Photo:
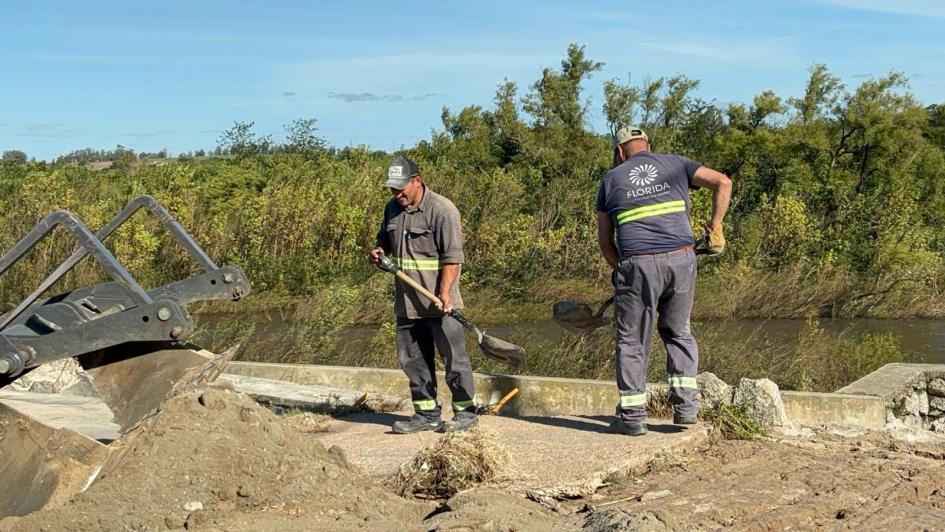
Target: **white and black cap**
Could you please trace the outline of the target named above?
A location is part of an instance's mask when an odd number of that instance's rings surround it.
[[[419,175],[419,168],[415,162],[403,156],[399,156],[390,163],[388,169],[387,180],[384,186],[399,190],[405,188],[411,178]]]

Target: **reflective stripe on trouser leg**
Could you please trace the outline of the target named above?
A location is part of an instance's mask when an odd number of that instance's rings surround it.
[[[412,401],[415,411],[431,411],[435,410],[438,406],[436,400],[432,399],[425,399],[423,400],[416,400]]]
[[[396,342],[399,362],[408,379],[413,404],[416,414],[433,419],[440,419],[441,409],[437,402],[437,392],[435,372],[435,351],[433,334],[428,326],[424,324],[422,319],[410,319],[398,317],[397,322]]]
[[[445,316],[441,318],[424,318],[430,328],[437,350],[440,354],[444,363],[446,376],[446,382],[451,392],[453,412],[475,413],[474,390],[474,383],[470,359],[465,349],[465,336],[462,325],[454,318],[450,316]]]
[[[614,277],[615,289],[615,333],[616,337],[615,356],[616,378],[621,401],[617,408],[617,415],[625,422],[643,421],[646,417],[645,396],[647,366],[653,321],[653,312],[658,295],[654,289],[653,276],[658,273],[648,260],[620,260]]]
[[[698,388],[698,384],[696,378],[691,376],[670,375],[668,378],[668,383],[670,388],[692,389],[697,390]]]
[[[657,310],[659,315],[657,328],[667,351],[667,371],[669,383],[669,400],[677,414],[689,417],[697,416],[699,410],[698,395],[698,385],[694,375],[698,374],[698,347],[695,339],[690,330],[690,316],[693,303],[696,280],[696,262],[695,255],[690,253],[672,255],[663,257],[661,265],[666,275],[666,284]]]
[[[620,407],[629,409],[630,408],[638,407],[646,405],[646,393],[626,393],[628,394],[621,393],[620,398]]]
[[[475,406],[475,400],[469,400],[467,401],[457,401],[452,403],[452,407],[454,412],[458,412],[470,409],[470,408]]]

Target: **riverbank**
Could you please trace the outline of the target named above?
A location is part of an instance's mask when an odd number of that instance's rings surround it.
[[[730,383],[743,377],[770,378],[790,390],[833,391],[889,362],[940,362],[945,360],[945,320],[908,319],[904,320],[806,318],[802,319],[716,319],[696,309],[692,328],[700,342],[701,370],[712,371]],[[341,284],[323,289],[310,298],[280,298],[267,294],[252,296],[226,313],[220,304],[205,304],[195,310],[199,327],[194,342],[217,351],[241,342],[238,360],[327,364],[397,368],[389,277],[377,274],[358,286]],[[550,320],[553,303],[561,298],[584,302],[594,307],[608,295],[605,283],[562,281],[532,287],[516,298],[506,298],[497,290],[479,287],[465,290],[466,313],[491,333],[523,346],[529,352],[529,374],[592,379],[613,378],[613,330],[606,327],[582,336],[563,330]],[[664,380],[666,354],[656,341],[650,365],[650,377],[654,382]],[[478,371],[507,372],[506,368],[470,349]],[[697,300],[708,306],[719,294],[702,285]],[[467,337],[468,346],[476,345],[474,337]]]

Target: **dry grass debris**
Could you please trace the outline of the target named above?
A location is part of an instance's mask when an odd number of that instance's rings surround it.
[[[713,428],[712,435],[714,440],[720,438],[731,440],[754,440],[765,436],[766,432],[756,419],[749,415],[744,408],[740,406],[719,403],[710,408],[701,410],[699,415],[701,419],[711,424]]]
[[[403,464],[389,482],[394,491],[402,496],[426,499],[443,499],[448,498],[465,489],[497,479],[508,472],[509,456],[494,434],[481,428],[476,428],[465,432],[450,432],[441,437],[432,445],[419,451],[411,460]]]
[[[330,432],[333,418],[328,415],[302,411],[297,411],[284,414],[284,420],[292,427],[302,433],[306,434]]]

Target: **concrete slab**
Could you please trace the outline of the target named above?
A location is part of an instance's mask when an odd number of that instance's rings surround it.
[[[587,416],[530,416],[526,417],[480,416],[480,426],[496,435],[509,454],[514,475],[504,484],[517,491],[536,490],[551,492],[591,493],[610,475],[630,472],[646,465],[660,452],[695,450],[708,441],[708,427],[703,424],[685,427],[672,425],[668,420],[651,420],[649,435],[633,437],[611,433],[607,425],[613,416]],[[314,433],[313,437],[327,446],[336,445],[344,450],[349,461],[374,477],[384,477],[396,471],[401,464],[409,460],[421,449],[433,443],[442,435],[430,432],[402,435],[390,433],[390,425],[395,421],[408,418],[410,413],[392,414],[355,414],[334,420],[328,433]]]
[[[119,426],[113,422],[113,414],[100,398],[70,395],[2,390],[0,394],[0,403],[7,405],[54,429],[67,429],[100,441],[111,441],[119,437]]]
[[[836,393],[866,395],[881,397],[888,401],[902,394],[904,389],[920,382],[924,385],[926,379],[937,377],[945,377],[945,364],[925,364],[893,363],[884,366],[845,387],[841,388]]]
[[[249,395],[262,404],[284,408],[292,408],[316,412],[330,413],[341,412],[361,404],[379,410],[401,409],[408,407],[408,402],[402,397],[388,396],[360,391],[313,384],[305,385],[270,379],[237,375],[224,375],[219,379],[231,382],[235,390]]]

